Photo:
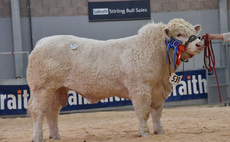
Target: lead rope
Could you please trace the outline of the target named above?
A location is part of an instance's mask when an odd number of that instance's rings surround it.
[[[211,40],[208,40],[208,34],[206,34],[205,39],[203,36],[202,39],[204,39],[205,44],[204,55],[204,63],[205,67],[209,70],[210,73],[213,68],[214,71],[216,80],[218,88],[219,98],[221,104],[222,102],[220,91],[220,88],[218,79],[215,67],[215,58],[212,46],[212,44]],[[207,58],[208,64],[207,66],[206,60]]]

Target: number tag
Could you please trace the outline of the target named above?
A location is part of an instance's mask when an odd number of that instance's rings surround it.
[[[174,73],[172,73],[169,79],[169,82],[174,85],[175,85],[179,84],[183,77],[183,75],[179,76]]]

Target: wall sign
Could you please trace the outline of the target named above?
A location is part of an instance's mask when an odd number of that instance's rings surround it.
[[[120,20],[129,20],[146,19],[150,19],[150,1],[148,0],[88,0],[88,6],[89,20],[90,22],[97,21],[101,21]]]
[[[202,99],[207,98],[207,94],[206,79],[206,71],[204,70],[196,70],[192,71],[187,71],[183,73],[184,72],[176,72],[177,75],[183,75],[183,77],[180,83],[172,86],[173,90],[171,94],[170,94],[168,98],[165,102],[174,101],[179,101],[197,99]]]

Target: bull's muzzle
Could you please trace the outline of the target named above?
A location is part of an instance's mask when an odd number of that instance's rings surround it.
[[[199,50],[203,50],[205,46],[203,44],[200,40],[199,42],[198,42],[195,44],[196,46]]]

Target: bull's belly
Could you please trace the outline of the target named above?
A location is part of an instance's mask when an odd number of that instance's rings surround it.
[[[95,103],[103,99],[111,97],[121,97],[127,99],[131,99],[129,98],[128,89],[124,86],[119,84],[107,83],[106,84],[89,82],[83,81],[78,81],[74,83],[65,83],[64,86],[75,91],[85,98],[91,102],[89,103]]]

